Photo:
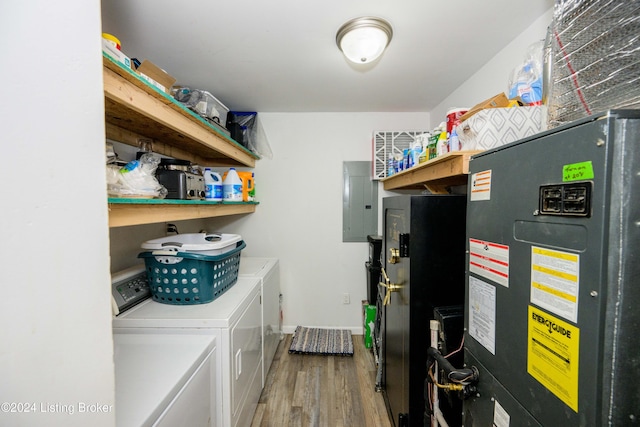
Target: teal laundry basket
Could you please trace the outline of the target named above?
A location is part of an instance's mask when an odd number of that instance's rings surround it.
[[[246,246],[245,241],[238,241],[234,249],[219,255],[209,255],[171,250],[160,250],[146,251],[141,253],[137,256],[144,259],[152,299],[160,303],[176,305],[191,305],[208,303],[219,297],[237,282],[241,253]]]

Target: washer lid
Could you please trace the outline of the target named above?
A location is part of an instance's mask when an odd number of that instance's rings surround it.
[[[175,305],[159,303],[149,299],[137,305],[116,317],[112,321],[113,329],[126,328],[227,328],[232,325],[235,320],[241,316],[255,294],[260,292],[260,278],[246,276],[238,278],[237,282],[223,294],[211,302],[205,304],[187,305]]]
[[[265,276],[276,263],[279,259],[275,258],[249,257],[241,256],[241,260],[239,266],[239,276]]]

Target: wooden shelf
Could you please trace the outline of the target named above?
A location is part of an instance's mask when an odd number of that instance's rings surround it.
[[[259,157],[230,138],[224,131],[183,106],[170,96],[147,83],[131,70],[124,67],[107,56],[103,55],[103,71],[105,102],[105,117],[107,138],[137,147],[137,138],[153,138],[153,148],[155,152],[180,159],[189,160],[196,164],[210,166],[238,166],[255,167],[255,161]]]
[[[236,142],[227,135],[224,130],[207,121],[172,98],[140,78],[136,73],[103,54],[103,69],[105,104],[105,125],[107,138],[137,147],[139,138],[153,139],[153,152],[188,161],[203,166],[241,166],[253,168],[258,156]],[[185,200],[141,199],[109,198],[109,227],[117,227],[222,216],[254,213],[257,203],[227,203]]]
[[[418,189],[427,189],[433,193],[438,194],[443,194],[448,193],[448,187],[466,184],[469,171],[469,160],[471,156],[482,151],[480,150],[471,150],[454,152],[435,158],[387,178],[382,179],[384,190],[391,190]]]
[[[238,202],[234,203],[187,200],[109,198],[109,227],[117,227],[183,220],[254,213],[258,202]]]

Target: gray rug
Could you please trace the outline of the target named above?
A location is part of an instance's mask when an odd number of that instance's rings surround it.
[[[353,342],[350,330],[341,330],[312,328],[297,326],[289,349],[289,353],[305,354],[326,355],[353,356]]]

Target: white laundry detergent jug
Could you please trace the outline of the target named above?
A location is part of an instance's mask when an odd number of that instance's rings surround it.
[[[205,200],[210,201],[222,201],[223,197],[223,182],[222,177],[218,173],[213,171],[209,168],[205,168],[204,172],[205,188]]]
[[[224,201],[243,202],[242,187],[243,187],[242,182],[235,168],[230,168],[225,177],[223,183],[223,193]]]

